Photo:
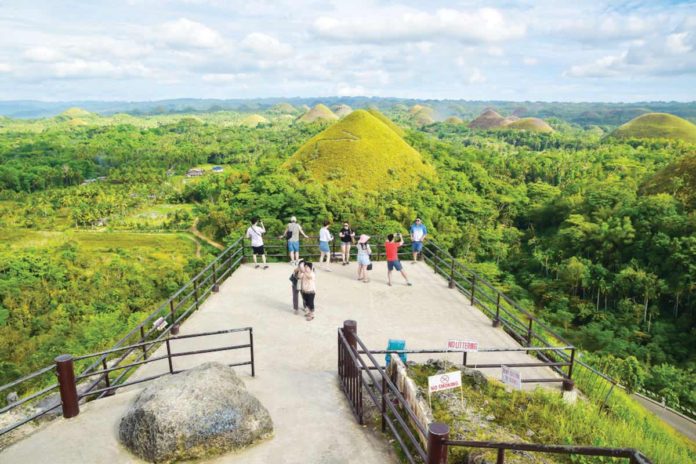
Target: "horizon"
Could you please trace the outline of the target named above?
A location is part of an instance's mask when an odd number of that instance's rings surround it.
[[[579,6],[551,0],[445,2],[440,0],[425,5],[409,0],[396,3],[377,0],[360,0],[349,5],[312,0],[290,1],[223,2],[218,0],[130,0],[120,4],[41,0],[30,4],[12,0],[4,2],[0,20],[6,36],[0,43],[0,101],[36,101],[55,103],[74,101],[145,102],[179,99],[254,99],[371,97],[422,100],[591,103],[692,102],[696,99],[693,88],[696,75],[696,5],[695,1],[602,1]]]

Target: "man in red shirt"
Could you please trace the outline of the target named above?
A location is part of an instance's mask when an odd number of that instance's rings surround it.
[[[413,285],[409,281],[407,275],[403,269],[398,257],[398,248],[402,246],[404,242],[401,234],[399,232],[399,242],[394,242],[395,234],[389,234],[385,243],[385,252],[387,261],[388,273],[388,285],[391,286],[391,276],[393,269],[395,269],[400,272],[406,281],[407,286]]]

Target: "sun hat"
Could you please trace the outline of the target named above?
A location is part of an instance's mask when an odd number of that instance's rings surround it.
[[[370,238],[371,237],[365,234],[362,234],[359,239],[358,242],[360,244],[366,243]]]

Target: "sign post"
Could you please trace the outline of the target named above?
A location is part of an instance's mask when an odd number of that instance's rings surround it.
[[[461,371],[457,370],[452,372],[430,376],[428,378],[428,394],[430,407],[432,408],[431,399],[431,394],[440,391],[448,390],[459,387],[460,391],[460,399],[463,407],[463,394],[461,376]]]
[[[511,368],[507,366],[503,365],[502,368],[502,374],[501,379],[504,384],[509,385],[516,389],[521,390],[522,386],[522,380],[521,373],[517,370]]]

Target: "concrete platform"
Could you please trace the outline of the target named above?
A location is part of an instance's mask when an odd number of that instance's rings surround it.
[[[251,378],[249,366],[235,368],[249,389],[269,410],[275,424],[275,438],[251,448],[209,461],[216,463],[374,463],[397,462],[389,445],[381,437],[357,424],[339,387],[336,373],[337,351],[336,329],[348,318],[358,321],[358,334],[370,349],[385,349],[389,338],[404,338],[411,349],[444,348],[449,338],[478,340],[480,347],[517,347],[516,342],[501,330],[492,328],[490,320],[470,305],[463,295],[447,287],[447,283],[423,263],[404,265],[414,285],[407,288],[400,275],[395,273],[392,287],[386,286],[386,263],[379,262],[371,273],[371,283],[356,281],[357,264],[332,266],[333,272],[317,271],[317,317],[310,322],[292,312],[289,276],[292,269],[288,264],[272,264],[268,270],[255,269],[250,265],[243,266],[228,279],[182,327],[181,335],[247,326],[253,326],[256,352],[256,377]],[[0,453],[0,463],[39,463],[49,457],[52,463],[140,462],[119,445],[116,438],[120,417],[139,389],[134,386],[109,398],[89,403],[78,417],[68,420],[59,419],[40,431]],[[228,334],[209,338],[178,340],[171,350],[177,352],[246,343],[246,334]],[[229,363],[245,360],[247,351],[219,352],[174,359],[174,370],[184,369],[212,360]],[[469,353],[468,363],[529,362],[534,359],[522,353]],[[169,370],[166,360],[146,365],[138,370],[130,379],[141,378]],[[556,375],[548,368],[522,368],[523,378],[550,378]],[[487,369],[486,374],[499,379],[500,369]],[[436,355],[421,355],[410,359],[423,361]],[[461,354],[445,356],[460,363]],[[559,384],[542,384],[557,389]]]

